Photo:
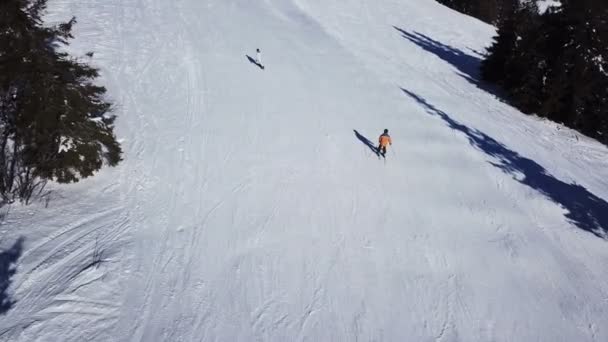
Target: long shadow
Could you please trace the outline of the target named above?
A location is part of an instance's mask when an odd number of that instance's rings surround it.
[[[255,59],[248,55],[246,55],[246,56],[250,63],[251,63],[257,66],[258,68],[263,69],[264,69],[264,67],[258,63]]]
[[[7,291],[10,285],[12,276],[16,273],[15,264],[21,255],[23,248],[23,238],[19,238],[9,249],[0,252],[0,315],[9,311],[13,306],[15,302],[8,296]]]
[[[519,182],[537,191],[566,210],[565,217],[574,225],[603,239],[608,239],[608,203],[603,199],[595,195],[579,184],[571,184],[564,182],[549,174],[547,170],[533,160],[524,157],[482,132],[468,127],[451,118],[447,113],[437,108],[418,95],[405,89],[401,88],[404,93],[415,100],[430,114],[441,118],[449,127],[462,133],[468,138],[470,144],[497,161],[488,162],[511,176]]]
[[[401,33],[402,37],[412,42],[425,50],[435,55],[453,66],[460,72],[456,73],[479,88],[503,99],[503,96],[498,88],[481,80],[480,73],[481,58],[467,53],[459,49],[442,43],[416,31],[409,32],[393,25],[394,29]],[[473,50],[475,53],[480,54],[479,52]]]
[[[357,130],[353,130],[356,137],[356,138],[369,148],[372,152],[379,156],[380,154],[378,153],[380,153],[376,146],[368,139],[364,136],[360,134]]]

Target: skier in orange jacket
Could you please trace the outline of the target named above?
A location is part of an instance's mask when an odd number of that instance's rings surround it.
[[[392,140],[389,134],[388,133],[388,129],[385,129],[383,134],[379,137],[379,145],[377,149],[379,154],[381,154],[384,158],[385,156],[387,151],[387,147],[388,145],[392,145]]]

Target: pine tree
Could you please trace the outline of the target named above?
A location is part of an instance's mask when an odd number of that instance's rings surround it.
[[[521,27],[519,24],[519,15],[518,0],[514,0],[511,6],[505,9],[505,14],[498,26],[498,34],[494,43],[488,50],[488,57],[482,62],[481,69],[481,74],[484,79],[490,82],[496,83],[504,86],[504,81],[505,76],[507,61],[515,50],[521,33]]]
[[[75,19],[54,27],[43,27],[40,17],[46,6],[46,0],[3,0],[0,7],[0,117],[0,193],[6,201],[16,197],[26,200],[49,179],[60,182],[74,182],[92,175],[106,163],[114,167],[120,160],[121,150],[113,133],[114,116],[110,115],[111,104],[104,100],[105,88],[94,84],[99,71],[59,50],[73,38],[71,32]]]
[[[464,14],[470,15],[491,24],[497,23],[505,9],[505,5],[511,2],[511,0],[437,0],[438,2]]]
[[[552,91],[547,94],[551,106],[547,105],[541,109],[540,114],[546,116],[551,117],[602,141],[608,142],[606,103],[608,97],[607,76],[608,66],[608,7],[597,0],[581,0],[573,1],[563,1],[561,10],[549,13],[545,17],[553,28],[552,36],[556,36],[554,45],[561,47],[560,53],[554,52],[559,56],[555,59],[553,72],[548,78],[548,83],[553,87],[563,91]],[[566,90],[561,84],[567,84]],[[561,100],[554,99],[561,96]]]
[[[608,120],[606,112],[608,97],[608,23],[608,8],[598,0],[564,0],[561,7],[552,9],[541,15],[537,15],[538,10],[532,2],[525,3],[514,11],[500,23],[496,41],[488,51],[488,57],[481,65],[482,77],[486,80],[503,86],[509,100],[525,113],[534,113],[565,124],[608,144]]]
[[[510,53],[510,57],[506,61],[504,83],[507,93],[513,100],[514,104],[527,113],[534,112],[538,108],[540,101],[538,94],[542,91],[543,85],[543,77],[547,64],[541,48],[539,49],[543,42],[542,35],[537,34],[541,28],[539,18],[538,9],[535,2],[526,2],[521,4],[515,13],[516,37],[514,48]]]
[[[536,38],[536,33],[539,29],[538,10],[534,2],[530,2],[521,4],[516,0],[510,6],[509,11],[499,25],[498,34],[495,42],[488,50],[488,57],[482,62],[481,69],[482,77],[486,80],[501,85],[513,101],[523,110],[528,112],[533,111],[538,100],[536,95],[542,86],[541,72],[530,72],[530,70],[541,70],[544,66],[543,56],[538,53],[535,45],[539,43]]]

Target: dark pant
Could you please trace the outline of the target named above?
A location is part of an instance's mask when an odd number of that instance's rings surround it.
[[[387,151],[387,150],[386,146],[379,145],[377,149],[379,154],[385,155]]]

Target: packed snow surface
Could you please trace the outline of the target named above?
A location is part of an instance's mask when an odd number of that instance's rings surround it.
[[[496,29],[428,0],[49,0],[48,24],[78,17],[71,53],[96,52],[90,62],[100,68],[118,117],[117,133],[126,151],[121,165],[75,185],[49,187],[51,194],[27,207],[16,205],[0,208],[0,339],[4,341],[603,341],[608,341],[608,163],[607,148],[560,125],[522,114],[497,98],[493,90],[478,81],[477,66]],[[373,153],[379,134],[387,127],[394,141],[385,161]],[[251,62],[257,47],[263,52],[265,71]]]

